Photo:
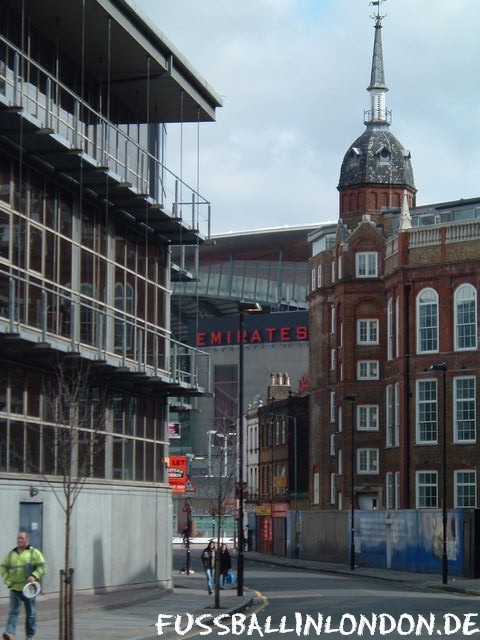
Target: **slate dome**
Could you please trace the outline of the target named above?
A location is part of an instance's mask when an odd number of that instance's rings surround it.
[[[351,144],[345,155],[342,163],[338,188],[368,184],[401,185],[415,190],[413,171],[410,154],[390,131],[385,124],[368,124],[365,132]]]

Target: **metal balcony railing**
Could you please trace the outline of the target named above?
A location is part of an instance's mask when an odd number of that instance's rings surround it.
[[[181,219],[189,229],[197,230],[205,235],[210,236],[210,203],[194,189],[169,170],[164,164],[124,131],[121,125],[115,125],[33,60],[0,35],[0,102],[9,107],[21,108],[31,121],[35,121],[40,129],[50,130],[62,139],[67,148],[82,152],[99,168],[107,168],[119,177],[122,182],[132,185],[138,194],[149,195],[153,204],[160,205],[176,219]]]
[[[34,282],[27,276],[15,274],[0,268],[0,332],[26,339],[34,345],[47,344],[58,351],[79,353],[83,357],[95,361],[102,361],[114,367],[120,367],[127,373],[140,373],[178,387],[178,397],[185,389],[186,395],[201,389],[210,391],[209,354],[174,340],[168,332],[103,303],[60,286],[50,287]]]

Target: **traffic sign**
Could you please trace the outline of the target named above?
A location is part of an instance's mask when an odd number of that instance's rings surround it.
[[[188,494],[193,494],[196,492],[196,488],[191,479],[189,478],[187,478],[185,486],[185,493]]]

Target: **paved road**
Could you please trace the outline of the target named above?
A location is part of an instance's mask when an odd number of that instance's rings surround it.
[[[418,638],[445,635],[455,640],[467,637],[464,631],[480,633],[480,618],[478,614],[478,597],[433,591],[420,586],[384,582],[355,575],[331,575],[300,569],[257,564],[248,561],[246,571],[249,586],[263,594],[265,600],[248,613],[256,615],[244,620],[239,618],[235,632],[225,634],[223,629],[210,633],[209,638],[258,638],[262,637],[292,639],[304,634],[308,615],[317,625],[317,629],[312,623],[308,635],[312,637],[324,635],[332,639],[358,636],[358,629],[352,633],[356,625],[362,624],[362,614],[365,620],[363,634],[365,638],[390,638],[394,640],[407,637]],[[458,632],[454,632],[458,624],[462,625]],[[374,617],[376,613],[376,627],[373,627]],[[426,623],[418,627],[422,618]],[[242,621],[246,625],[242,634]],[[265,627],[270,616],[270,626]]]

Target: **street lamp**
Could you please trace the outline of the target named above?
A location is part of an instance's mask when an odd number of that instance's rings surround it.
[[[244,544],[243,521],[244,516],[243,511],[244,491],[243,468],[243,442],[244,438],[243,419],[244,366],[244,355],[243,351],[244,335],[244,314],[254,312],[262,312],[262,307],[257,303],[247,303],[242,301],[238,303],[239,319],[239,372],[238,395],[238,432],[239,454],[238,471],[239,493],[238,526],[238,545],[237,568],[237,596],[243,596],[244,576]]]
[[[355,512],[355,501],[354,497],[355,489],[355,481],[354,483],[355,475],[355,395],[344,396],[344,400],[351,402],[351,462],[350,466],[351,476],[351,511],[350,534],[350,568],[353,572],[355,568],[355,542],[354,538],[355,532],[354,518]]]
[[[185,542],[186,554],[185,567],[186,575],[191,575],[189,574],[194,572],[190,568],[190,540],[192,532],[192,513],[191,502],[190,497],[186,498],[184,508],[186,511],[187,522],[186,527],[186,537]],[[190,479],[191,475],[191,470],[192,460],[194,459],[194,455],[190,453],[186,454],[188,464],[187,469],[187,478]]]
[[[446,409],[446,377],[447,366],[444,362],[429,366],[431,371],[440,371],[442,374],[442,584],[446,585],[448,581],[448,567],[447,544],[447,507],[446,503],[447,495],[447,464]]]

